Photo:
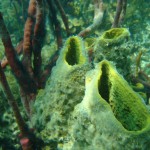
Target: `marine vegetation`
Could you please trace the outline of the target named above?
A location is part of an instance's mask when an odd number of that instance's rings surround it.
[[[150,147],[150,109],[149,105],[150,91],[150,64],[149,60],[150,46],[149,40],[150,34],[150,26],[149,19],[150,3],[145,1],[109,0],[23,0],[10,0],[4,1],[0,0],[0,84],[0,149],[9,150],[33,150],[37,149],[48,150],[97,150],[101,149],[108,150],[133,150],[137,149],[146,150]],[[145,19],[145,22],[141,19]]]

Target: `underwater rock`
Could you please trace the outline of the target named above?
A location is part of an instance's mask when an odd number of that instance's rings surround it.
[[[130,43],[130,41],[128,41],[130,34],[128,30],[129,29],[123,28],[113,28],[109,30],[104,32],[97,40],[95,45],[94,52],[94,62],[97,63],[105,59],[109,60],[109,61],[113,62],[116,67],[118,72],[120,73],[125,77],[127,77],[130,73],[130,71],[131,61],[129,56],[131,55],[131,50],[132,48],[128,45],[132,45]]]
[[[69,121],[70,126],[69,134],[72,138],[72,142],[64,144],[64,149],[67,150],[67,149],[76,150],[76,149],[83,150],[100,150],[98,149],[107,150],[113,150],[111,149],[120,150],[133,150],[138,149],[143,150],[147,150],[150,145],[150,114],[146,106],[142,101],[141,97],[135,93],[127,83],[110,64],[108,61],[105,60],[97,64],[95,69],[88,72],[86,76],[86,88],[85,95],[82,102],[75,107],[75,111],[73,113],[73,117]]]

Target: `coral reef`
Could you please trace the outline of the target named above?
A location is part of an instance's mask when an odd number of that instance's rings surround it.
[[[89,71],[91,68],[87,60],[86,54],[84,54],[84,50],[81,39],[77,37],[70,37],[67,41],[54,68],[53,68],[51,77],[48,81],[45,91],[40,91],[35,103],[34,108],[35,113],[32,119],[32,123],[36,126],[39,131],[39,134],[45,142],[49,148],[56,148],[65,150],[69,149],[73,150],[78,149],[111,149],[115,148],[116,150],[123,149],[144,149],[148,147],[150,143],[148,143],[150,136],[149,137],[150,129],[150,114],[142,98],[132,90],[128,84],[109,62],[105,60],[97,64],[94,70]],[[67,59],[69,54],[72,59]],[[84,82],[86,75],[86,86]],[[73,52],[75,57],[71,57]]]
[[[0,74],[2,86],[0,90],[0,149],[13,149],[17,150],[21,149],[26,150],[28,145],[32,150],[36,149],[83,150],[81,149],[97,150],[101,149],[132,150],[138,149],[145,150],[149,149],[150,117],[150,76],[149,78],[150,68],[149,59],[150,45],[149,40],[150,36],[149,32],[150,28],[149,17],[150,4],[146,1],[134,1],[120,0],[114,1],[92,0],[44,0],[20,0],[8,0],[4,1],[0,0],[0,35],[2,42],[0,40],[0,48],[1,70]],[[131,90],[124,78],[129,82],[131,87],[142,96],[142,98]],[[21,120],[26,123],[25,130],[20,126]],[[5,74],[8,82],[3,83]],[[117,72],[111,64],[111,63],[116,67]],[[17,118],[19,113],[22,119]],[[6,103],[9,99],[10,106]],[[14,111],[17,121],[13,116]],[[124,76],[121,77],[118,72]]]

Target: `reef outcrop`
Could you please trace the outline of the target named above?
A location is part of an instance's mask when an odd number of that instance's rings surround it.
[[[101,149],[106,150],[113,150],[111,149],[120,150],[133,150],[137,149],[146,150],[150,145],[150,114],[142,98],[138,94],[134,92],[122,76],[120,75],[109,61],[105,60],[95,64],[95,68],[92,69],[82,42],[81,38],[72,35],[67,41],[60,54],[55,67],[53,68],[51,76],[48,81],[44,91],[40,91],[35,102],[34,109],[34,114],[31,122],[40,130],[39,135],[47,144],[47,148],[50,148],[62,150],[97,150]]]

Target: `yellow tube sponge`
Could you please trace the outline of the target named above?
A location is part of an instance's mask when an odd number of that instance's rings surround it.
[[[62,55],[61,53],[62,57],[59,59],[63,59],[67,64],[71,66],[76,65],[80,65],[84,64],[87,60],[87,55],[84,49],[83,42],[81,38],[77,36],[70,36],[72,37],[68,38],[65,44],[63,49],[62,50]]]
[[[141,97],[136,93],[135,93],[124,79],[116,70],[110,63],[109,61],[103,60],[102,62],[98,63],[94,69],[86,73],[85,95],[81,103],[76,106],[73,115],[74,120],[70,120],[72,126],[70,132],[71,136],[75,139],[72,143],[72,148],[80,149],[84,150],[88,149],[92,149],[99,150],[99,149],[106,150],[113,150],[111,149],[120,150],[132,150],[139,149],[144,150],[149,149],[150,143],[150,114],[148,110]]]
[[[106,46],[110,46],[119,44],[120,43],[128,38],[129,38],[130,34],[127,28],[112,28],[112,29],[105,31],[100,37],[97,42],[99,42],[97,43],[104,47]]]
[[[131,89],[127,83],[114,69],[107,61],[103,61],[98,65],[101,73],[100,72],[100,77],[98,83],[98,87],[99,93],[104,100],[110,105],[113,112],[118,121],[120,121],[123,126],[128,130],[133,131],[141,130],[149,126],[150,122],[150,115],[145,105],[142,101],[140,97]]]

